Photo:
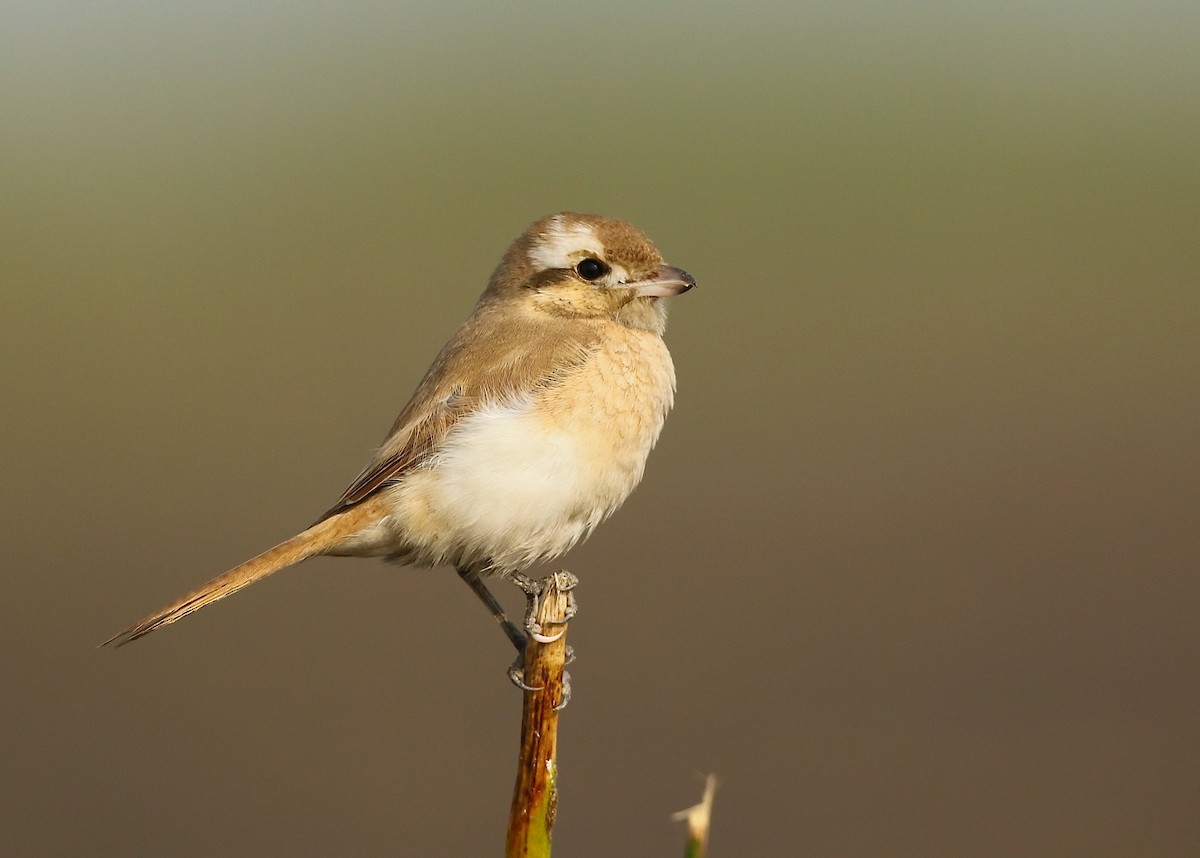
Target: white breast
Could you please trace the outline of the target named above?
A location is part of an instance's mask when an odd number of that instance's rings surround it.
[[[585,437],[570,427],[542,418],[529,399],[486,408],[461,422],[437,457],[435,467],[440,475],[432,490],[431,502],[453,517],[461,527],[477,532],[477,541],[514,540],[518,543],[546,540],[571,544],[579,538],[577,514],[589,505],[598,462],[593,462]]]
[[[429,461],[388,492],[394,509],[386,528],[364,535],[358,549],[378,553],[390,542],[386,552],[400,560],[425,565],[491,563],[497,570],[519,569],[564,553],[618,507],[640,481],[647,457],[657,439],[673,397],[674,373],[660,339],[648,345],[653,351],[655,371],[647,373],[643,360],[632,361],[628,348],[590,362],[585,370],[555,389],[489,405],[459,421]]]

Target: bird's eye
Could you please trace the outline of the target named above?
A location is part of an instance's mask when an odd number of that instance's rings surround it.
[[[602,262],[594,258],[588,257],[579,262],[575,268],[580,277],[587,281],[594,281],[604,276],[609,270],[607,266]]]

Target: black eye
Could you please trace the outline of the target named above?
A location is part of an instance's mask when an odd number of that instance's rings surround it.
[[[580,277],[588,281],[594,281],[604,276],[609,270],[607,266],[602,262],[594,258],[589,257],[584,259],[577,264],[576,270]]]

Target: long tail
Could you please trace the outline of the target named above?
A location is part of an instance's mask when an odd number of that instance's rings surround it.
[[[370,499],[347,510],[320,521],[301,533],[214,578],[200,587],[115,635],[100,646],[111,644],[121,646],[143,636],[160,627],[172,623],[273,573],[310,557],[324,553],[342,542],[345,538],[377,520],[382,511],[378,503]]]

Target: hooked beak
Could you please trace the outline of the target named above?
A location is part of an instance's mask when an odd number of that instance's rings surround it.
[[[635,294],[639,297],[672,297],[683,293],[696,286],[696,282],[692,276],[680,268],[665,265],[660,267],[652,277],[629,284],[635,289]]]

